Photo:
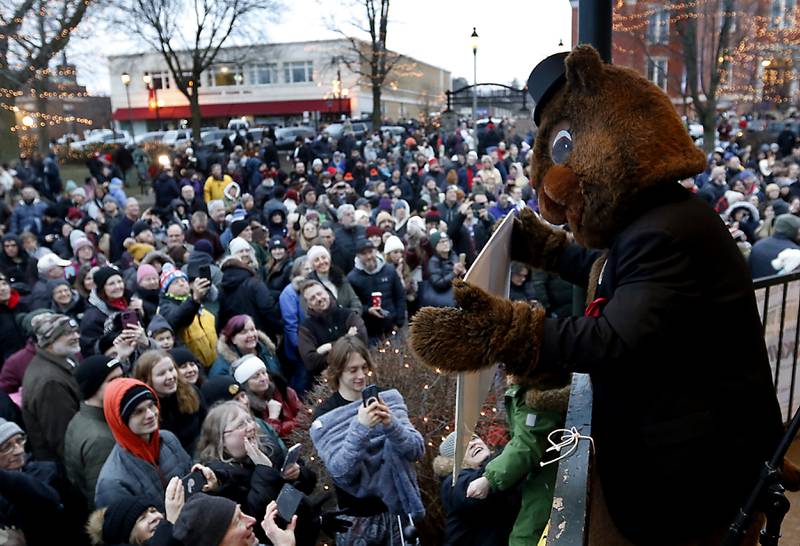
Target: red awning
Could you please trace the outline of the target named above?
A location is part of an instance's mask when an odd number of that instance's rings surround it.
[[[236,103],[200,105],[203,118],[301,114],[305,111],[332,112],[350,112],[350,98],[340,99],[292,100],[282,101]],[[113,119],[120,121],[135,120],[156,120],[156,112],[145,107],[135,108],[117,108],[113,114]],[[178,106],[167,106],[159,108],[159,118],[164,119],[187,119],[191,117],[189,104]]]

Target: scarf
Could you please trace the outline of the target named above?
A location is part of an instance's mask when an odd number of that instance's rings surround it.
[[[127,300],[123,297],[119,298],[106,300],[109,306],[115,309],[122,311],[128,310],[128,304]]]
[[[126,392],[135,386],[144,386],[152,392],[160,412],[160,407],[156,393],[143,382],[129,378],[119,378],[109,383],[106,387],[103,405],[103,409],[106,420],[117,443],[136,457],[145,461],[158,468],[158,463],[160,451],[160,436],[159,431],[152,433],[149,442],[145,442],[142,438],[133,433],[121,417],[121,401]]]

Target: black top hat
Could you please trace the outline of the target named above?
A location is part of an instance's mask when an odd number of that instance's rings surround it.
[[[535,102],[534,115],[534,121],[538,127],[540,123],[540,118],[542,109],[555,93],[563,85],[566,80],[565,73],[565,62],[568,52],[560,52],[546,58],[536,65],[529,76],[527,83],[528,92]]]

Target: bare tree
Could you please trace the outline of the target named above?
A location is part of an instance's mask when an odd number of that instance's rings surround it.
[[[279,0],[128,0],[128,4],[123,11],[128,17],[119,23],[132,30],[164,58],[177,88],[189,101],[191,111],[193,139],[200,140],[201,116],[198,89],[201,83],[201,76],[212,66],[224,44],[235,37],[242,37],[257,24],[262,27],[265,19],[274,19],[281,7]]]
[[[716,138],[716,116],[718,101],[718,95],[726,66],[725,57],[729,49],[734,18],[735,0],[720,0],[703,3],[687,3],[681,12],[686,17],[676,22],[682,48],[681,52],[686,70],[686,85],[688,93],[692,98],[693,106],[704,129],[704,148],[707,153],[713,151]],[[706,28],[699,30],[700,23]]]
[[[353,0],[351,4],[353,9],[348,11],[354,14],[347,25],[369,37],[366,41],[349,35],[332,21],[328,25],[348,41],[347,55],[342,56],[342,61],[349,70],[367,82],[371,88],[373,103],[372,119],[373,127],[377,129],[382,123],[382,111],[381,104],[383,87],[390,73],[397,68],[403,57],[387,49],[386,44],[391,0]]]
[[[26,85],[33,82],[33,91],[39,100],[49,74],[49,62],[66,47],[73,31],[83,19],[89,7],[96,4],[96,0],[4,0],[0,5],[0,158],[9,159],[15,155],[18,149],[17,133],[11,129],[15,126],[14,99],[19,96]],[[40,146],[47,148],[46,132],[40,136]],[[38,108],[42,107],[43,101],[37,100]]]

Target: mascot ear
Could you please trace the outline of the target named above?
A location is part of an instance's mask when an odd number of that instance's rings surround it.
[[[567,84],[571,88],[582,93],[593,93],[601,87],[602,66],[603,62],[596,50],[592,47],[588,45],[579,45],[565,58]]]

